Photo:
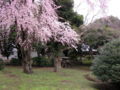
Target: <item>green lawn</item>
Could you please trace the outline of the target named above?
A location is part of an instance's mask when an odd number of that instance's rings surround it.
[[[62,69],[62,71],[58,73],[52,72],[52,68],[34,68],[34,73],[30,75],[29,75],[22,73],[22,69],[19,67],[15,68],[17,67],[5,67],[7,68],[3,71],[0,71],[0,90],[97,90],[97,89],[93,87],[93,82],[91,82],[85,79],[84,75],[87,74],[91,73],[90,71],[78,69]]]

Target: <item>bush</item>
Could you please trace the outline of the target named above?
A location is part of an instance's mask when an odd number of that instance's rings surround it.
[[[46,57],[34,57],[33,59],[32,57],[33,63],[32,65],[35,66],[46,67],[53,66],[53,60],[51,60]],[[8,65],[19,66],[21,65],[21,60],[14,58],[13,58]]]
[[[85,65],[91,65],[93,60],[93,56],[88,55],[86,56],[82,59],[82,64]]]
[[[33,59],[33,66],[35,66],[46,67],[53,66],[53,60],[48,59],[50,58],[44,57],[35,57],[31,59]]]
[[[21,60],[14,58],[12,58],[11,62],[10,60],[10,65],[19,66],[21,65]]]
[[[1,58],[0,60],[0,70],[3,70],[5,65],[3,60]]]
[[[98,78],[99,79],[105,82],[116,83],[120,83],[120,39],[116,40],[115,40],[105,45],[100,51],[100,55],[98,55],[96,56],[94,61],[93,64],[92,68],[93,72]]]

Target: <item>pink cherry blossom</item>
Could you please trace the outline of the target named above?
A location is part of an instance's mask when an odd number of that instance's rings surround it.
[[[59,18],[56,12],[56,9],[60,6],[56,6],[54,2],[54,0],[40,0],[40,2],[36,4],[34,1],[35,0],[0,0],[0,25],[1,29],[7,30],[5,31],[8,33],[9,33],[12,25],[16,25],[17,37],[17,42],[21,44],[22,45],[26,45],[26,46],[30,44],[34,41],[37,40],[35,41],[47,42],[51,40],[49,39],[53,39],[54,41],[62,43],[63,45],[67,45],[70,46],[75,47],[79,40],[79,37],[77,33],[73,30],[69,24],[70,23],[63,23],[59,22]],[[20,34],[23,32],[25,32],[26,37],[24,41],[22,38],[22,35]],[[6,37],[8,37],[7,34]]]

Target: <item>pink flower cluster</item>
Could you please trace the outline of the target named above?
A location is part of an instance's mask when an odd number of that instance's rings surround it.
[[[63,45],[67,45],[73,47],[75,47],[79,40],[79,37],[76,32],[72,29],[68,23],[63,23],[59,22],[59,18],[56,12],[57,6],[55,5],[53,0],[41,0],[39,4],[37,4],[33,1],[35,0],[0,0],[0,28],[1,28],[7,31],[7,33],[9,33],[12,25],[16,25],[17,37],[18,40],[17,41],[21,44],[27,45],[34,41],[35,40],[43,42],[47,42],[51,40],[52,39],[57,42],[59,42],[63,44]],[[21,32],[25,32],[26,37],[24,41],[21,34]]]

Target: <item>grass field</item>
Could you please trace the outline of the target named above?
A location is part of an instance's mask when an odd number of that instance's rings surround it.
[[[22,69],[19,67],[6,67],[6,69],[2,71],[0,71],[0,90],[98,90],[94,87],[93,83],[85,79],[84,75],[91,73],[91,72],[86,69],[85,70],[77,69],[62,69],[62,71],[58,73],[56,73],[52,71],[54,69],[50,68],[34,68],[34,73],[30,75],[29,75],[22,73]]]

